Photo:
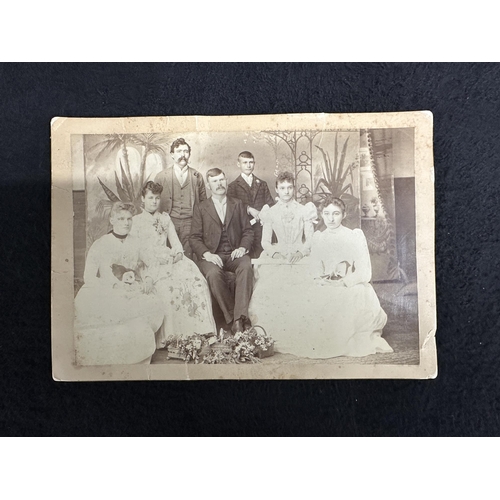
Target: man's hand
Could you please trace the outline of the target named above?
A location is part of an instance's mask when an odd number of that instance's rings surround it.
[[[153,289],[153,279],[149,276],[147,276],[143,281],[143,287],[144,293],[148,294],[152,293]]]
[[[258,222],[259,218],[260,211],[257,210],[251,207],[248,207],[247,210],[248,213],[254,218],[255,218]]]
[[[184,252],[178,252],[175,256],[173,261],[173,265],[174,264],[180,261],[181,260],[182,260],[184,254],[182,253]]]
[[[213,254],[209,252],[205,252],[202,257],[207,261],[212,263],[216,265],[222,269],[223,267],[223,263],[221,258],[217,254]]]
[[[243,247],[239,247],[238,249],[232,251],[231,256],[232,260],[239,258],[245,255],[246,251],[247,250]]]
[[[284,259],[287,257],[283,256],[280,252],[275,252],[272,256],[273,259]]]
[[[298,262],[303,258],[303,254],[299,251],[298,251],[289,256],[289,262],[290,264],[294,264]]]

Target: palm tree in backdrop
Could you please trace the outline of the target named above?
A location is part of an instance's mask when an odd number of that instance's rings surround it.
[[[167,137],[163,134],[155,133],[150,133],[148,134],[137,134],[130,137],[131,142],[138,146],[142,147],[140,168],[139,175],[140,182],[137,190],[136,197],[140,199],[142,187],[149,178],[145,180],[146,162],[148,157],[151,153],[155,153],[159,155],[162,161],[162,167],[164,167],[166,152]]]
[[[133,205],[133,212],[140,212],[142,187],[150,178],[145,179],[147,158],[151,153],[157,153],[161,159],[163,168],[166,162],[166,148],[167,138],[165,134],[152,133],[150,134],[107,134],[104,140],[91,147],[86,153],[87,157],[93,158],[96,165],[110,155],[120,153],[119,163],[120,167],[120,177],[115,170],[115,189],[113,190],[98,177],[98,181],[107,198],[99,200],[96,209],[96,216],[90,222],[88,230],[89,245],[109,229],[109,213],[113,203],[120,201]],[[141,157],[139,165],[139,171],[134,180],[131,169],[127,147],[132,146],[138,149]]]

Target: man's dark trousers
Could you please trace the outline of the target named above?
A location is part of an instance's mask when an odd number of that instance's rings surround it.
[[[253,288],[253,271],[250,259],[248,255],[232,260],[230,254],[226,253],[218,253],[224,265],[222,269],[216,265],[205,260],[198,261],[198,265],[202,273],[205,277],[214,298],[219,305],[224,315],[225,320],[228,324],[232,323],[233,319],[238,319],[243,315],[248,317],[248,308]],[[224,272],[229,271],[235,273],[235,295],[232,294],[227,284]]]

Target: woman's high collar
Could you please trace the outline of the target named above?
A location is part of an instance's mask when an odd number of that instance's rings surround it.
[[[120,240],[124,240],[128,235],[129,234],[122,235],[115,233],[112,229],[111,233],[113,236]]]
[[[326,228],[324,232],[328,234],[332,234],[334,235],[342,233],[344,231],[345,227],[341,224],[341,225],[334,229],[331,229],[327,227]]]
[[[277,204],[277,205],[286,207],[290,207],[294,205],[295,200],[293,198],[288,201],[284,201],[279,198],[278,197]]]

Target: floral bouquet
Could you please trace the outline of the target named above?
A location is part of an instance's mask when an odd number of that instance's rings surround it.
[[[199,334],[195,334],[184,339],[171,336],[167,339],[168,358],[181,359],[187,362],[211,364],[225,364],[258,363],[260,359],[274,354],[274,341],[261,326],[255,325],[242,332],[238,332],[234,336],[229,332],[222,330],[218,336],[214,335],[209,337]]]
[[[198,364],[203,344],[203,340],[201,336],[195,333],[195,335],[188,337],[186,343],[182,347],[182,354],[184,354],[184,360],[187,362],[193,361]]]
[[[248,328],[243,332],[238,332],[234,336],[221,333],[219,342],[212,343],[211,348],[207,354],[203,357],[203,363],[213,364],[242,363],[258,363],[260,359],[274,354],[274,341],[261,326],[256,325]],[[257,330],[258,327],[262,331]]]
[[[195,363],[200,363],[200,355],[207,340],[201,335],[195,334],[185,338],[175,338],[174,336],[170,336],[167,340],[166,346],[168,354],[167,359],[171,358],[176,359],[181,359],[187,362],[193,361]]]
[[[274,354],[274,345],[275,341],[268,335],[264,328],[258,325],[256,325],[249,330],[250,337],[250,341],[257,349],[257,355],[259,358],[266,357],[270,356]],[[256,330],[258,327],[261,331]]]

